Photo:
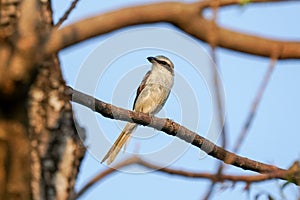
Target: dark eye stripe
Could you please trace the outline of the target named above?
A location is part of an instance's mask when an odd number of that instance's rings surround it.
[[[165,68],[173,74],[173,70],[170,65],[170,64],[164,61],[158,60],[156,61],[161,64],[161,66],[162,64],[164,68]]]
[[[157,62],[163,65],[169,65],[167,62],[159,60],[157,60]]]

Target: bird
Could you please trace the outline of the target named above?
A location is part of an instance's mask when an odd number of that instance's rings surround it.
[[[152,65],[151,69],[145,75],[136,92],[136,96],[133,105],[133,110],[135,111],[153,115],[157,113],[161,110],[168,98],[172,87],[174,83],[174,65],[170,59],[162,55],[160,55],[153,57],[147,57],[147,59]],[[133,131],[135,130],[138,125],[135,123],[128,122],[116,140],[102,160],[101,163],[105,162],[109,165],[114,161],[123,146],[125,148],[129,141]]]

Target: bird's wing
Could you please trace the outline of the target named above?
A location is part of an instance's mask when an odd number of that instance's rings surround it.
[[[150,71],[148,71],[145,75],[142,81],[137,90],[136,95],[133,106],[133,110],[134,110],[136,102],[142,90],[145,88],[147,80],[150,74]]]

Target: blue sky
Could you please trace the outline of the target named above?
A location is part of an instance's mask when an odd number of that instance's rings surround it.
[[[183,59],[177,54],[160,49],[150,48],[127,53],[110,62],[105,74],[93,85],[89,76],[85,82],[87,88],[95,88],[95,97],[125,108],[131,108],[137,85],[141,81],[143,74],[150,66],[146,59],[147,55],[166,53],[174,61],[177,78],[174,87],[180,88],[186,82],[186,87],[195,93],[195,99],[186,99],[179,92],[172,94],[159,116],[171,118],[200,133],[206,132],[212,116],[210,97],[205,80],[198,80],[189,62]],[[300,79],[300,62],[295,60],[278,62],[262,100],[258,108],[256,117],[240,150],[239,154],[252,159],[286,168],[299,158],[299,129],[300,97],[299,93]],[[218,48],[217,54],[225,96],[226,108],[226,121],[228,128],[228,149],[232,148],[248,113],[252,101],[269,64],[269,59],[247,55]],[[87,192],[81,199],[97,199],[101,197],[108,199],[201,199],[210,183],[206,180],[192,179],[167,175],[156,172],[135,174],[120,172],[109,177]],[[218,23],[229,28],[240,31],[274,38],[300,40],[300,29],[298,25],[300,3],[277,3],[269,4],[230,7],[220,10]],[[91,126],[78,116],[79,120],[87,131],[87,136],[100,145],[85,156],[76,188],[80,188],[93,176],[108,167],[99,163],[99,159],[108,148],[109,144],[103,145],[102,139],[97,138],[98,128],[104,133],[107,141],[113,142],[125,123],[106,119],[79,106],[75,106],[76,115],[82,112],[100,125],[96,128]],[[104,65],[104,59],[99,56],[99,60],[95,59],[96,66],[86,64],[101,45],[109,43],[109,39],[117,37],[125,31],[133,30],[129,28],[107,34],[63,50],[60,54],[61,63],[65,79],[69,85],[77,87],[78,79],[82,74],[86,75],[82,69],[97,70],[97,65]],[[276,199],[284,199],[279,191],[282,181],[269,181],[263,183],[253,184],[249,194],[243,191],[244,183],[238,184],[226,190],[218,185],[212,199],[246,199],[250,196],[252,200],[256,194],[263,191],[270,191]],[[74,22],[79,19],[129,5],[148,3],[153,1],[102,1],[85,0],[80,2],[64,25]],[[215,172],[218,165],[215,159],[210,157],[200,158],[201,154],[197,148],[190,147],[182,151],[170,167],[206,172]],[[167,144],[174,142],[173,138],[162,133],[144,128],[139,128],[141,140],[132,140],[129,147],[132,152],[144,153],[162,148]],[[69,4],[53,0],[55,19],[60,17]],[[300,190],[291,185],[284,190],[284,195],[289,199],[295,199]],[[146,26],[138,26],[133,28],[165,28],[178,31],[168,24],[151,24]],[[193,113],[198,113],[199,121],[191,122],[182,110],[189,110]],[[233,167],[227,167],[225,173],[242,174],[249,173]],[[201,42],[195,42],[207,49],[207,45]],[[231,183],[225,183],[226,187],[231,187]],[[206,62],[204,55],[201,63]],[[196,108],[192,102],[198,103]],[[110,83],[103,88],[104,83]],[[94,76],[100,71],[95,71]],[[132,171],[137,169],[126,169]]]

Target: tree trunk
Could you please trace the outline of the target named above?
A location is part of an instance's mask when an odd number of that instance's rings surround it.
[[[66,86],[62,76],[58,59],[55,54],[49,58],[38,63],[32,62],[36,66],[32,66],[26,73],[23,80],[16,79],[10,80],[4,79],[8,77],[14,77],[9,73],[16,73],[16,70],[10,70],[10,65],[14,57],[18,56],[18,45],[20,34],[20,20],[25,12],[31,12],[31,10],[25,10],[26,6],[21,7],[23,3],[17,0],[2,0],[0,4],[0,58],[1,62],[0,73],[0,112],[0,199],[70,199],[74,192],[74,186],[78,171],[79,166],[84,154],[85,150],[81,144],[80,138],[77,132],[81,133],[83,139],[84,132],[76,123],[73,118],[72,107],[70,103],[69,98],[65,93]],[[37,41],[41,42],[48,32],[53,28],[51,7],[49,2],[38,2],[38,12],[40,15],[39,37]],[[39,49],[35,48],[33,52],[39,53]]]

